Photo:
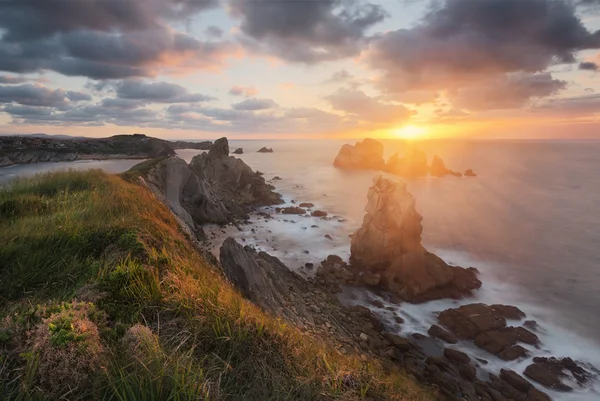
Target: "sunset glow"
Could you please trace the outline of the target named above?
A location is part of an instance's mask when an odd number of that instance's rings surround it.
[[[396,129],[392,131],[392,135],[397,138],[405,139],[410,140],[422,139],[426,135],[428,130],[425,127],[413,125],[407,125],[400,128]]]

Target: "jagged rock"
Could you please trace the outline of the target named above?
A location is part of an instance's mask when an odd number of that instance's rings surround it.
[[[325,217],[327,216],[327,212],[322,211],[318,210],[311,212],[311,216],[316,217]]]
[[[261,148],[256,152],[261,153],[273,153],[273,149],[271,148],[261,147],[263,148]]]
[[[237,154],[243,154],[244,152],[243,153],[243,148],[238,148],[232,153]]]
[[[515,372],[511,370],[505,369],[501,369],[500,374],[500,378],[504,380],[518,390],[522,392],[527,393],[529,389],[533,387],[531,383]]]
[[[524,372],[525,376],[549,388],[559,391],[571,391],[573,388],[563,383],[563,379],[568,379],[570,376],[574,378],[580,386],[586,384],[594,375],[589,371],[585,369],[579,364],[570,358],[563,358],[561,359],[555,358],[535,357],[531,365],[527,366]]]
[[[292,206],[288,207],[286,207],[281,209],[281,213],[286,214],[295,214],[299,215],[307,213],[306,212],[306,210],[300,207]]]
[[[401,158],[398,154],[394,154],[388,161],[384,167],[384,171],[407,178],[414,178],[423,177],[427,175],[429,171],[429,167],[427,163],[427,158],[426,153],[414,147],[408,154]]]
[[[455,335],[447,331],[441,327],[437,325],[433,325],[428,329],[428,334],[433,337],[438,338],[448,343],[453,344],[457,343],[459,341],[458,340]]]
[[[146,183],[160,199],[170,207],[173,212],[191,228],[198,230],[200,225],[207,223],[225,224],[238,219],[247,219],[249,207],[282,203],[281,196],[272,191],[273,187],[269,186],[266,182],[241,160],[229,156],[229,146],[226,138],[221,138],[214,143],[209,152],[195,156],[189,166],[180,158],[173,156],[160,160],[149,169],[144,179]]]
[[[475,344],[479,347],[484,349],[491,353],[499,355],[504,359],[512,360],[524,355],[525,349],[515,344],[518,342],[522,342],[534,345],[539,341],[536,335],[521,327],[507,327],[497,330],[492,330],[483,332],[477,335],[475,339]]]
[[[357,142],[354,146],[346,144],[341,148],[333,163],[336,168],[347,169],[367,169],[378,170],[382,169],[384,165],[383,154],[383,145],[378,141],[370,138],[366,138],[361,142]]]
[[[430,175],[434,176],[435,177],[443,177],[449,174],[450,174],[450,170],[446,168],[445,164],[444,163],[440,157],[436,155],[434,155],[430,169]]]
[[[469,339],[475,339],[479,333],[487,331],[500,329],[506,327],[506,321],[504,317],[496,313],[492,308],[485,304],[479,303],[460,306],[462,307],[453,309],[448,309],[440,313],[438,320],[454,334],[460,338]]]
[[[507,319],[516,320],[520,320],[526,316],[524,312],[523,312],[518,308],[514,306],[508,305],[495,304],[490,306],[493,310]]]
[[[473,171],[472,169],[467,169],[464,174],[464,176],[471,177],[475,177],[477,176]]]
[[[381,283],[383,287],[406,301],[418,302],[449,297],[457,298],[465,294],[470,294],[472,290],[480,287],[481,283],[473,271],[454,266],[450,266],[438,257],[426,251],[421,244],[422,218],[415,209],[415,198],[406,190],[406,184],[393,182],[380,176],[374,180],[374,184],[369,190],[365,216],[361,228],[352,235],[351,246],[351,263],[355,268],[373,273],[380,273],[382,277]]]
[[[452,361],[460,363],[467,364],[470,362],[470,357],[466,354],[465,353],[455,349],[449,348],[445,348],[444,351],[444,356],[448,359]]]
[[[263,177],[255,172],[241,160],[229,155],[229,148],[227,138],[219,138],[213,145],[209,152],[200,154],[194,157],[189,166],[195,174],[208,182],[225,202],[234,202],[242,207],[248,205],[266,206],[283,203],[281,196],[273,191],[274,187],[266,183]]]

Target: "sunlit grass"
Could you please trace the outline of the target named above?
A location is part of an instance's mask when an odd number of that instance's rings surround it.
[[[169,211],[145,188],[134,183],[132,173],[126,179],[98,171],[70,172],[42,175],[18,181],[0,192],[0,391],[6,399],[32,399],[48,397],[47,378],[41,377],[40,360],[29,333],[34,326],[37,333],[45,333],[45,321],[56,322],[60,312],[76,298],[86,302],[96,312],[89,318],[98,329],[103,352],[101,368],[93,379],[93,384],[84,386],[73,383],[61,390],[66,399],[149,400],[226,399],[231,400],[364,399],[427,400],[432,395],[401,373],[386,373],[379,364],[363,362],[355,355],[343,356],[325,343],[318,342],[265,313],[244,299],[223,277],[218,269],[203,258],[185,236]],[[157,346],[149,349],[147,358],[136,357],[123,342],[124,335],[136,324],[146,326],[157,336]],[[82,322],[67,320],[76,327]]]

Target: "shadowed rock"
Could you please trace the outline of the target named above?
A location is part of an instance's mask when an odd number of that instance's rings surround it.
[[[261,148],[256,152],[261,153],[273,153],[273,149],[271,148],[263,147]]]
[[[427,176],[429,172],[429,169],[427,161],[427,155],[422,151],[416,148],[414,148],[402,158],[396,153],[389,159],[384,168],[384,171],[407,178],[415,178]]]
[[[351,246],[351,263],[355,268],[381,274],[383,287],[405,300],[413,302],[418,302],[449,297],[458,298],[481,286],[474,271],[455,266],[450,266],[437,256],[426,251],[421,244],[422,218],[415,209],[415,198],[406,190],[406,184],[394,182],[379,176],[374,180],[374,184],[369,190],[365,216],[361,227],[352,235]]]
[[[361,142],[357,142],[354,146],[346,144],[341,148],[333,163],[336,168],[345,169],[367,169],[378,170],[382,169],[384,165],[383,154],[383,145],[378,141],[370,138],[366,138]]]
[[[232,153],[237,154],[243,154],[244,152],[243,153],[243,148],[238,148]]]

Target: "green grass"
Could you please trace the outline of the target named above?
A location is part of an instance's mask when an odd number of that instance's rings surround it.
[[[386,372],[376,363],[364,363],[356,355],[342,356],[327,344],[319,342],[263,312],[243,298],[222,276],[219,270],[204,259],[187,240],[169,211],[143,187],[117,176],[94,171],[43,174],[19,181],[0,191],[0,393],[4,399],[178,400],[430,400],[433,396],[401,373]],[[66,386],[50,386],[49,374],[60,374],[44,365],[54,352],[70,353],[59,361],[73,361],[73,370],[91,372],[76,380],[61,376],[55,379]],[[156,345],[143,353],[126,341],[135,323],[150,327],[157,339]],[[101,363],[89,364],[89,342],[94,338],[101,342],[94,350],[95,362],[100,348]],[[77,320],[81,314],[64,314],[69,309],[85,308],[85,320]]]

